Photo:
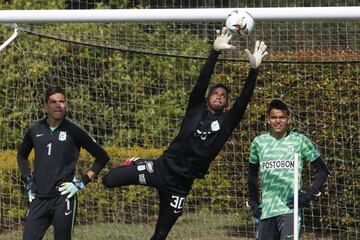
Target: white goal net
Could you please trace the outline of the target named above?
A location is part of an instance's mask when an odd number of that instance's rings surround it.
[[[27,127],[44,116],[41,104],[45,89],[50,85],[59,85],[66,89],[69,102],[68,117],[86,130],[106,148],[111,158],[108,168],[104,170],[96,183],[91,184],[81,193],[74,239],[149,239],[154,230],[157,217],[158,205],[157,193],[153,189],[140,186],[108,189],[101,185],[101,175],[130,156],[156,157],[166,148],[177,133],[191,89],[212,46],[216,29],[221,29],[225,20],[217,22],[66,23],[39,24],[19,23],[17,38],[0,53],[0,239],[20,239],[27,207],[27,203],[16,162],[16,149]],[[274,98],[281,98],[290,106],[293,116],[292,128],[306,135],[316,144],[331,172],[320,197],[304,210],[304,221],[301,228],[301,239],[360,239],[359,221],[360,213],[360,21],[313,20],[309,21],[276,21],[256,22],[254,32],[246,37],[233,37],[232,42],[238,49],[222,53],[218,62],[211,83],[223,82],[231,86],[233,98],[240,92],[249,68],[244,48],[252,49],[256,39],[265,41],[269,48],[269,54],[261,68],[254,95],[243,120],[212,165],[206,179],[197,181],[187,200],[185,212],[170,232],[169,239],[254,239],[254,224],[250,211],[245,205],[247,198],[247,171],[250,143],[254,137],[267,131],[265,120],[265,107]],[[156,9],[177,8],[240,8],[356,6],[357,1],[333,0],[321,1],[303,0],[299,1],[283,0],[236,1],[226,0],[213,1],[111,0],[37,0],[33,1],[5,1],[0,4],[0,9],[103,9],[148,8]],[[13,24],[0,24],[0,44],[13,34]],[[93,160],[84,152],[78,165],[78,172],[84,172]],[[315,173],[307,165],[302,175],[305,189],[313,179]],[[51,228],[46,235],[46,239],[52,239]]]

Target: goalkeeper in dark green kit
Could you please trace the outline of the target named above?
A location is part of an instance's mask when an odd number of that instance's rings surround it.
[[[75,217],[77,201],[76,193],[84,188],[86,184],[90,183],[106,164],[110,160],[104,149],[98,144],[83,130],[65,118],[67,104],[64,90],[59,87],[49,87],[45,93],[44,106],[47,117],[33,124],[26,132],[17,154],[17,159],[23,180],[25,184],[30,204],[27,213],[23,238],[25,240],[38,240],[42,238],[50,225],[54,225],[54,240],[69,240],[71,238]],[[96,159],[92,167],[79,179],[75,179],[75,169],[81,148],[85,149]],[[28,161],[28,157],[33,148],[35,152],[34,168],[32,175]]]
[[[241,93],[228,111],[225,110],[227,106],[230,92],[228,87],[223,84],[217,84],[211,87],[206,98],[206,94],[212,73],[219,55],[222,50],[234,48],[228,44],[232,36],[223,29],[222,34],[218,30],[216,40],[208,58],[190,95],[187,108],[177,136],[158,159],[149,159],[129,158],[125,165],[111,170],[103,179],[104,186],[111,188],[134,184],[139,184],[153,187],[158,190],[160,201],[159,213],[154,235],[150,240],[162,240],[166,238],[170,230],[182,213],[186,198],[190,191],[194,180],[204,178],[211,164],[243,117],[255,87],[258,70],[263,58],[267,54],[264,42],[257,42],[253,54],[246,50],[250,63],[251,68]]]

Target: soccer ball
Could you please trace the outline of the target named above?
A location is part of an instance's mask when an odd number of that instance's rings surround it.
[[[251,33],[253,29],[255,24],[254,20],[250,14],[243,10],[233,10],[228,16],[226,22],[226,26],[227,30],[231,32],[234,35],[247,35]]]

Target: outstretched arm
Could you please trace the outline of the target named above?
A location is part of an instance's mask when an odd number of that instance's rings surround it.
[[[216,62],[221,51],[227,49],[234,49],[234,46],[228,44],[232,37],[232,35],[227,31],[225,27],[222,30],[221,35],[219,30],[217,30],[216,33],[217,36],[214,42],[213,47],[207,60],[203,67],[201,72],[195,85],[190,95],[188,106],[188,109],[204,101],[206,92],[209,84],[210,79],[214,69]]]
[[[255,88],[256,82],[256,78],[258,73],[258,69],[260,66],[264,57],[269,53],[266,51],[267,47],[264,42],[256,41],[254,52],[252,55],[249,50],[245,48],[245,51],[248,57],[251,68],[250,70],[242,91],[235,101],[230,111],[230,115],[232,116],[233,122],[233,128],[235,128],[242,118],[245,112],[252,95]]]

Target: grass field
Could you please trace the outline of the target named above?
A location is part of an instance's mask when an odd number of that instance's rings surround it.
[[[184,214],[184,216],[180,218],[171,231],[167,239],[172,240],[239,240],[254,239],[254,227],[252,223],[243,219],[243,217],[234,215],[222,214]],[[154,222],[141,224],[116,224],[76,225],[73,240],[145,240],[150,238],[155,228],[155,220]],[[10,233],[0,234],[0,240],[22,240],[22,230],[18,230]],[[301,234],[301,240],[308,240],[312,239],[321,240],[331,240],[331,237],[317,237],[312,233]],[[53,238],[52,228],[50,228],[45,235],[44,240],[52,240]]]
[[[253,228],[252,223],[247,223],[248,225],[239,217],[234,215],[194,214],[184,214],[184,216],[180,218],[171,231],[168,239],[179,240],[179,239],[214,240],[236,240],[253,239]],[[75,225],[75,232],[73,240],[125,240],[142,240],[150,238],[155,228],[155,221],[147,224],[107,224],[85,225]],[[22,231],[18,230],[10,233],[0,234],[0,240],[22,240]],[[50,240],[54,238],[51,227],[45,235],[44,240]],[[249,233],[252,235],[246,235],[246,231]]]

